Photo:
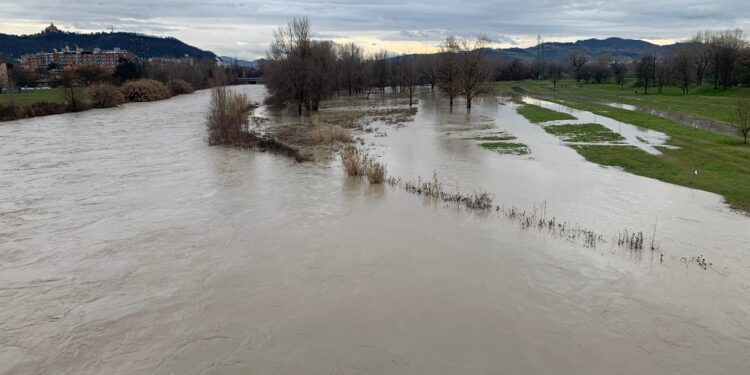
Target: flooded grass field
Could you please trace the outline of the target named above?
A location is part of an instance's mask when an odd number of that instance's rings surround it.
[[[479,98],[467,114],[459,101],[453,111],[429,90],[421,90],[414,113],[401,99],[377,97],[367,101],[336,100],[325,104],[321,115],[349,110],[369,113],[367,121],[347,126],[361,151],[387,166],[388,175],[401,183],[375,185],[345,174],[335,151],[306,164],[275,154],[207,145],[205,126],[208,90],[159,102],[3,123],[0,133],[0,373],[311,374],[664,373],[750,373],[750,217],[729,209],[719,195],[645,178],[588,162],[562,139],[516,113],[519,105],[500,97]],[[534,103],[573,116],[557,124],[599,124],[622,137],[625,143],[657,154],[665,135],[551,103]],[[493,198],[491,209],[414,193],[412,181],[426,182],[438,175],[442,193]],[[529,152],[504,154],[481,146],[488,141],[523,144]],[[294,121],[261,108],[256,111],[264,127]],[[233,87],[262,103],[262,86]],[[561,233],[569,233],[590,233],[596,240]],[[332,126],[323,118],[309,126]]]

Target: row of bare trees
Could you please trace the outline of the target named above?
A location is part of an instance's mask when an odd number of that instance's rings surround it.
[[[485,55],[486,48],[490,42],[487,37],[481,35],[472,41],[451,36],[446,38],[439,53],[431,55],[413,55],[393,56],[384,50],[369,55],[364,52],[363,48],[353,43],[340,45],[332,42],[312,39],[309,19],[295,17],[275,32],[264,68],[264,80],[269,93],[267,103],[281,107],[293,103],[298,115],[319,109],[321,100],[336,95],[362,95],[369,97],[373,90],[384,92],[388,89],[405,94],[413,106],[417,87],[428,86],[432,89],[436,88],[448,98],[452,108],[455,99],[459,97],[465,98],[467,108],[471,108],[473,99],[488,91],[487,81],[492,78],[491,67]]]

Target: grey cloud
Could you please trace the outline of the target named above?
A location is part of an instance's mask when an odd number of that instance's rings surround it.
[[[497,42],[518,45],[517,36],[529,41],[540,34],[547,40],[565,37],[600,37],[617,36],[635,38],[684,38],[698,30],[707,28],[750,27],[750,2],[743,0],[665,0],[646,2],[641,0],[595,1],[590,0],[564,1],[545,0],[509,1],[477,0],[463,3],[452,0],[413,1],[387,0],[366,3],[355,0],[300,0],[286,1],[256,0],[154,0],[109,1],[70,0],[4,0],[0,23],[33,18],[40,22],[52,21],[78,29],[117,29],[131,31],[144,31],[161,35],[173,35],[199,47],[211,49],[218,53],[235,52],[246,58],[257,57],[258,46],[269,42],[272,30],[293,15],[306,15],[310,17],[316,37],[321,38],[366,35],[385,41],[406,41],[437,42],[450,32],[466,38],[484,32]],[[247,42],[246,48],[238,48],[234,43],[239,40]],[[10,34],[14,30],[0,30]]]

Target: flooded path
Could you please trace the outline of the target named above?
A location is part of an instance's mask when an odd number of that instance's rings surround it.
[[[337,164],[296,164],[282,157],[205,145],[203,121],[208,91],[164,101],[5,123],[0,128],[0,374],[68,373],[409,374],[564,373],[745,373],[750,371],[750,218],[730,211],[717,195],[667,184],[589,163],[558,139],[516,114],[515,107],[492,98],[480,99],[469,115],[457,107],[452,113],[428,91],[421,92],[416,120],[403,127],[376,124],[388,137],[364,134],[368,151],[388,164],[389,174],[411,179],[438,174],[443,181],[465,192],[482,189],[494,194],[497,204],[522,208],[545,207],[548,216],[580,224],[607,236],[626,229],[650,232],[655,224],[665,259],[663,264],[648,251],[633,252],[608,246],[590,248],[522,228],[491,213],[482,214],[445,206],[395,189],[344,177]],[[530,155],[508,156],[481,149],[471,135],[504,129],[529,146]],[[714,265],[706,271],[680,258],[703,255]],[[259,101],[264,93],[259,86],[237,87]]]

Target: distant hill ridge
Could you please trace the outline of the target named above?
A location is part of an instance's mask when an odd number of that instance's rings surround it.
[[[635,60],[648,53],[655,53],[661,55],[669,53],[677,44],[660,46],[643,40],[626,39],[615,37],[603,39],[587,39],[574,42],[544,42],[544,56],[546,61],[552,61],[565,62],[573,52],[582,52],[593,58],[603,55],[609,55],[616,60]],[[537,46],[525,48],[491,49],[489,55],[506,59],[517,58],[530,61],[537,57]]]
[[[92,49],[96,48],[107,49],[121,48],[137,54],[142,58],[161,57],[182,57],[186,56],[202,59],[215,59],[216,55],[212,52],[203,50],[185,43],[175,38],[169,37],[161,37],[125,32],[116,32],[108,33],[104,32],[87,34],[68,32],[45,32],[37,34],[16,36],[0,33],[0,56],[9,59],[16,59],[26,54],[31,54],[39,52],[50,52],[56,49],[60,50],[68,46],[72,48],[79,47],[83,49]]]

